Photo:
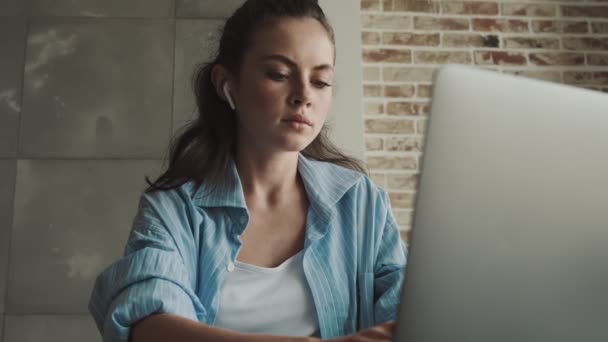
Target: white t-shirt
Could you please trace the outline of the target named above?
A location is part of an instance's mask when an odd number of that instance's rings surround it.
[[[319,336],[319,325],[312,296],[303,271],[303,251],[301,251],[273,269],[247,264],[237,261],[225,280],[220,291],[220,301],[215,326],[245,333],[257,333],[288,336]]]

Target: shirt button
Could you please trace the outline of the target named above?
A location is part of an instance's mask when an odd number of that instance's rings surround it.
[[[233,272],[235,268],[235,267],[234,263],[230,262],[227,267],[228,272]]]
[[[245,224],[247,222],[247,218],[246,216],[242,216],[240,219],[240,223],[243,224]]]

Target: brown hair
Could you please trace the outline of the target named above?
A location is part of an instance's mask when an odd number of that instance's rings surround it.
[[[194,91],[198,112],[197,118],[184,127],[171,143],[168,169],[153,183],[146,177],[149,186],[146,191],[165,190],[176,188],[189,181],[193,181],[196,188],[200,187],[204,180],[208,180],[212,185],[217,185],[226,173],[235,154],[236,138],[236,114],[217,94],[211,79],[211,71],[215,65],[220,65],[237,74],[246,50],[250,47],[253,34],[258,30],[278,19],[286,17],[295,18],[313,18],[322,24],[335,47],[333,30],[317,0],[248,0],[226,21],[222,33],[217,54],[212,62],[200,65],[193,78]],[[362,162],[343,153],[328,139],[328,128],[325,124],[319,135],[300,153],[311,159],[333,163],[366,174]]]

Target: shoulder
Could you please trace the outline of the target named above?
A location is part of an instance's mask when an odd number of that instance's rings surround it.
[[[321,161],[305,157],[301,155],[299,161],[298,169],[304,182],[313,190],[320,193],[321,196],[327,196],[329,200],[335,202],[348,191],[359,183],[364,182],[368,177],[362,173],[327,161]]]
[[[299,162],[300,160],[300,170],[304,169],[309,171],[310,173],[314,173],[320,176],[325,175],[332,176],[327,179],[334,180],[337,178],[346,178],[355,180],[364,177],[365,175],[357,171],[326,161],[321,161],[306,157],[301,156]]]
[[[140,199],[140,205],[151,205],[159,208],[166,207],[166,208],[171,207],[186,205],[193,202],[194,186],[190,181],[172,189],[149,191],[143,192]]]
[[[383,225],[391,211],[391,205],[388,193],[374,182],[368,176],[364,176],[348,190],[338,204],[338,207],[345,208],[349,208],[360,220],[364,220],[369,225]]]
[[[314,169],[314,175],[310,178],[314,179],[314,191],[324,197],[330,205],[335,204],[342,212],[363,211],[371,212],[378,211],[386,211],[390,205],[390,201],[387,192],[379,186],[368,176],[364,174],[332,163],[319,161],[308,161],[311,165],[311,169]]]
[[[370,205],[379,206],[385,208],[391,204],[388,195],[385,189],[375,183],[369,176],[360,173],[360,177],[352,185],[345,194],[344,198],[341,200],[348,201],[353,201],[357,202],[359,206],[369,207]]]
[[[146,222],[162,226],[166,226],[170,223],[177,223],[170,221],[180,220],[186,214],[191,212],[193,207],[193,192],[194,188],[192,183],[185,183],[175,188],[166,190],[144,191],[140,197],[138,212],[136,220],[145,220]]]

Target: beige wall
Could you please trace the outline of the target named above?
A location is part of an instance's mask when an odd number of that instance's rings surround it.
[[[518,0],[502,1],[360,0],[361,10],[363,57],[364,122],[366,150],[365,155],[375,181],[389,191],[395,215],[405,238],[411,226],[411,218],[414,211],[415,184],[418,172],[426,120],[428,116],[432,73],[443,63],[467,64],[503,72],[590,88],[608,92],[608,2],[604,0]]]
[[[364,158],[365,149],[363,135],[362,107],[360,101],[353,99],[361,99],[363,95],[362,88],[362,75],[359,71],[362,66],[361,53],[361,43],[357,30],[360,26],[360,15],[359,0],[338,1],[334,0],[320,0],[321,5],[333,26],[335,33],[337,54],[336,61],[336,72],[334,84],[334,99],[328,118],[331,129],[331,137],[335,144],[348,154],[360,159]]]

